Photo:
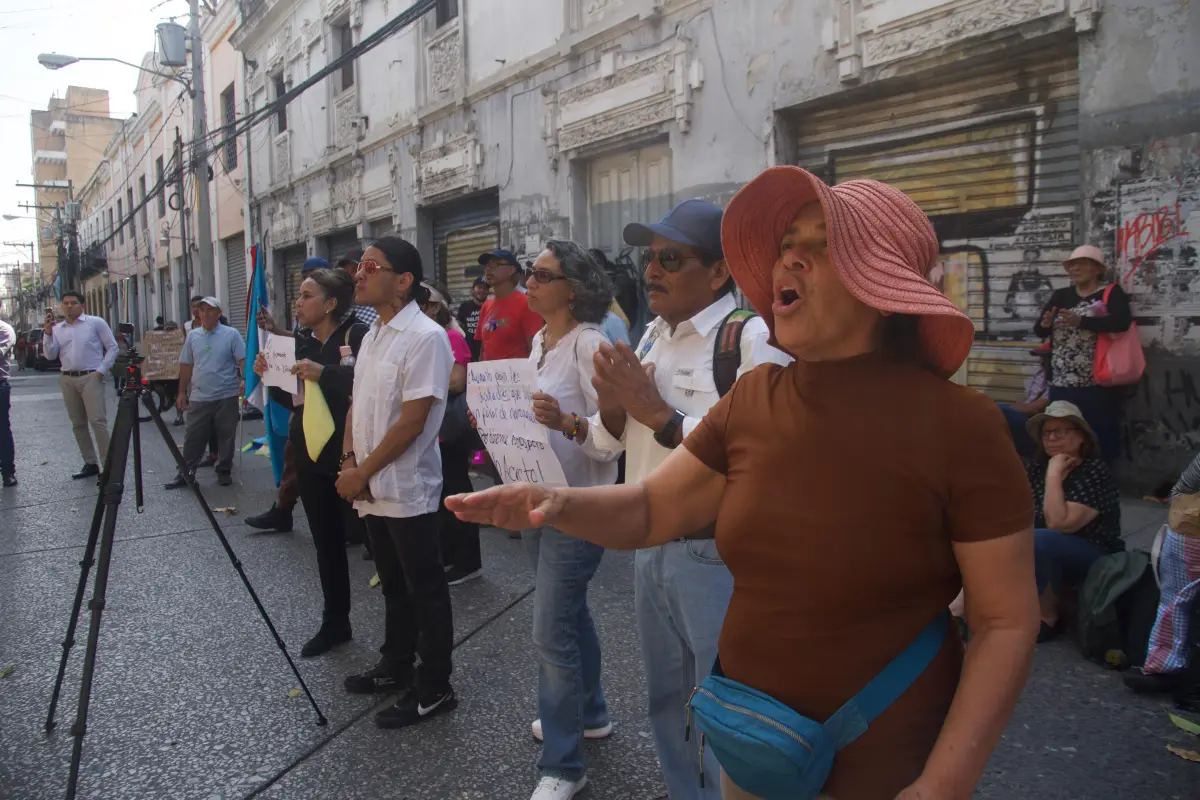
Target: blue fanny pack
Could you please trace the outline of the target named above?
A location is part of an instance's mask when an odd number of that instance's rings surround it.
[[[835,754],[865,733],[869,724],[902,695],[931,662],[943,645],[948,627],[948,613],[942,613],[922,631],[919,637],[823,724],[810,719],[765,694],[720,674],[719,658],[712,673],[694,691],[688,705],[688,731],[693,720],[701,732],[701,746],[710,745],[720,765],[739,788],[764,800],[811,800],[819,795],[833,766]]]

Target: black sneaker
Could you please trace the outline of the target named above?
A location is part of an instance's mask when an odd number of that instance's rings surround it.
[[[453,566],[445,571],[445,577],[448,585],[453,586],[457,586],[481,577],[481,568],[477,568],[473,570],[468,569],[457,566]]]
[[[336,646],[352,639],[352,629],[349,620],[344,620],[337,622],[327,621],[323,623],[317,634],[304,645],[301,651],[301,657],[312,657],[321,655],[331,650]]]
[[[344,681],[344,688],[349,692],[356,694],[367,694],[390,693],[410,689],[412,682],[412,675],[399,674],[382,661],[366,673],[348,676]]]
[[[278,508],[277,504],[273,504],[270,510],[257,515],[245,518],[244,523],[250,527],[262,530],[273,530],[279,532],[290,532],[293,528],[293,517],[291,511]]]
[[[233,484],[232,476],[228,473],[218,473],[217,477],[217,481],[218,485],[223,486],[229,486]]]
[[[1125,685],[1135,693],[1144,694],[1171,693],[1179,684],[1183,673],[1146,673],[1140,668],[1132,668],[1126,672],[1122,679]]]
[[[428,690],[420,694],[414,689],[408,691],[401,695],[393,705],[376,714],[374,720],[376,726],[382,729],[396,729],[412,726],[453,710],[457,707],[457,700],[452,688],[448,686],[440,691]]]
[[[8,475],[4,475],[2,479],[2,485],[6,488],[16,487],[18,484],[18,480],[15,474],[10,474]]]

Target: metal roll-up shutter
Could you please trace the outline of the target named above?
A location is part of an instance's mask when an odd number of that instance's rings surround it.
[[[1074,37],[1050,39],[966,62],[949,69],[878,83],[827,107],[807,106],[796,112],[797,163],[834,183],[869,177],[903,189],[933,221],[943,253],[930,278],[970,316],[976,326],[976,344],[957,380],[985,391],[997,399],[1021,399],[1024,380],[1037,366],[1028,352],[1034,322],[1046,298],[1064,279],[1061,264],[1081,236],[1078,58]]]
[[[336,265],[337,261],[348,253],[361,248],[356,227],[346,230],[337,232],[328,237],[327,244],[328,259],[330,263]]]
[[[279,323],[283,325],[286,318],[289,328],[294,314],[295,302],[299,293],[299,288],[302,281],[300,272],[307,257],[306,248],[302,245],[279,251],[275,261],[282,265],[284,279],[286,314],[276,315]]]
[[[246,330],[246,296],[247,292],[246,259],[245,238],[243,234],[224,239],[227,280],[228,308],[226,315],[230,325],[245,334]]]
[[[499,247],[499,216],[498,193],[487,193],[435,208],[433,227],[436,257],[435,273],[438,281],[447,286],[454,304],[461,303],[469,294],[469,287],[477,277],[482,275],[482,268],[478,263],[478,257],[482,253]]]

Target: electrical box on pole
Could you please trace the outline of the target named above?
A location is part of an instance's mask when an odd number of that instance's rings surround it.
[[[158,63],[165,67],[187,67],[187,31],[185,27],[172,22],[157,24],[156,35],[158,46]]]

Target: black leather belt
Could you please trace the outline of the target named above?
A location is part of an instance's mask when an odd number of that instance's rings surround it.
[[[94,371],[84,370],[79,371],[60,371],[60,374],[65,375],[69,377],[78,377],[85,376],[90,374]]]

